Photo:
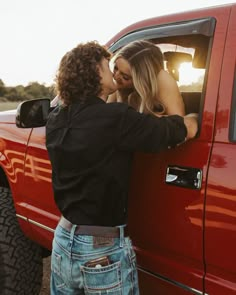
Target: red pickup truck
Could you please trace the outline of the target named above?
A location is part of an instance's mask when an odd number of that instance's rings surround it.
[[[200,294],[231,295],[236,294],[236,65],[236,3],[196,10],[144,20],[127,27],[105,44],[114,52],[129,42],[139,39],[150,40],[160,47],[164,55],[166,70],[174,76],[178,84],[185,102],[186,113],[199,113],[199,132],[197,138],[178,147],[155,155],[136,153],[134,162],[129,200],[129,231],[134,243],[137,256],[141,294],[150,295],[160,294],[169,295]],[[51,168],[45,144],[45,124],[48,113],[57,103],[57,99],[52,100],[40,99],[32,101],[23,102],[16,111],[0,112],[0,287],[2,294],[38,294],[42,277],[42,258],[50,254],[53,233],[60,216],[54,202],[51,181]]]

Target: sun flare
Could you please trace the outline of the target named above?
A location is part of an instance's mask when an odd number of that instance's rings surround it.
[[[200,78],[200,77],[204,76],[205,70],[203,69],[197,69],[193,68],[191,63],[190,63],[185,62],[181,64],[179,70],[179,83],[182,85],[187,85],[198,82]]]

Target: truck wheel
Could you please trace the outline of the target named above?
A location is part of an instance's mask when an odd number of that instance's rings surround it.
[[[18,223],[10,189],[6,188],[0,187],[0,291],[1,295],[35,295],[39,294],[42,281],[43,267],[41,251],[41,247],[25,237]]]

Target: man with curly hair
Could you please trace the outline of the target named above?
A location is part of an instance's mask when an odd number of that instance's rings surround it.
[[[60,63],[56,79],[56,83],[58,94],[62,101],[61,105],[51,112],[46,127],[46,144],[52,166],[52,179],[55,201],[62,215],[54,235],[51,263],[51,294],[139,294],[138,280],[135,255],[130,238],[126,235],[125,228],[127,217],[127,207],[128,189],[133,153],[137,151],[144,152],[158,152],[169,147],[184,142],[186,138],[193,138],[197,131],[197,119],[190,116],[185,117],[173,116],[158,118],[151,115],[138,113],[126,104],[120,103],[106,103],[108,96],[116,90],[116,85],[109,67],[110,53],[95,41],[79,45],[65,54]]]

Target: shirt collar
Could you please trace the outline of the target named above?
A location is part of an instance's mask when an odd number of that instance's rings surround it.
[[[98,97],[95,96],[91,97],[93,96],[86,98],[84,102],[84,104],[101,104],[106,103],[104,100]]]

